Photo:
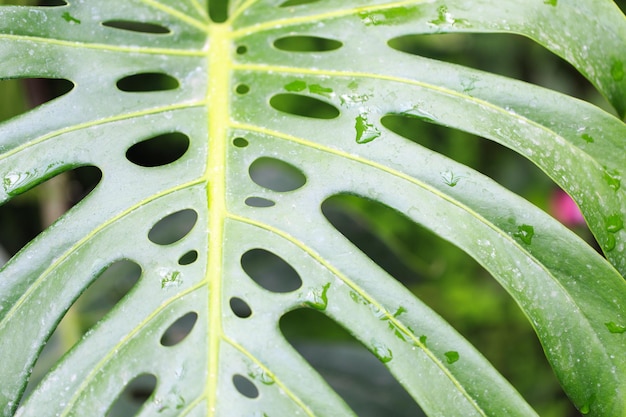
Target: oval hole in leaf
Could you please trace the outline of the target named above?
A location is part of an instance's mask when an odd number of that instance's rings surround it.
[[[285,7],[301,5],[313,3],[320,1],[318,0],[287,0],[278,7]]]
[[[198,252],[194,250],[193,250],[186,253],[180,257],[178,261],[179,265],[189,265],[195,262],[198,258]]]
[[[126,20],[109,20],[102,23],[102,25],[107,27],[129,31],[136,32],[154,34],[167,34],[172,32],[168,28],[158,24]]]
[[[65,79],[47,78],[16,78],[10,79],[0,80],[0,96],[3,99],[0,107],[0,122],[19,115],[31,109],[65,95],[74,88],[74,84],[70,81]]]
[[[259,197],[249,197],[245,200],[245,204],[251,207],[265,208],[274,206],[275,202],[268,199],[263,198]]]
[[[197,312],[189,312],[175,321],[172,325],[170,325],[161,338],[160,343],[162,345],[168,347],[174,346],[182,342],[192,331],[197,321],[198,317]]]
[[[241,264],[244,271],[259,285],[269,291],[280,293],[285,293],[294,291],[298,289],[302,286],[302,281],[299,275],[294,268],[281,258],[273,253],[263,249],[252,249],[243,254],[241,258]]]
[[[311,309],[298,309],[285,314],[280,320],[280,329],[287,340],[346,402],[359,417],[375,417],[387,415],[402,417],[426,416],[421,409],[392,375],[379,358],[349,334],[343,327],[321,312]]]
[[[259,393],[258,389],[253,382],[248,379],[248,378],[243,376],[239,374],[235,374],[232,379],[233,384],[239,393],[248,398],[253,399],[258,397]]]
[[[229,302],[231,310],[237,317],[242,318],[247,318],[252,315],[252,311],[249,305],[242,299],[238,297],[232,297]]]
[[[143,406],[156,390],[157,380],[156,375],[145,373],[139,375],[131,380],[125,387],[110,407],[106,414],[106,417],[117,417],[121,416],[130,417],[137,415]]]
[[[590,82],[569,63],[533,41],[521,35],[507,34],[441,33],[437,34],[423,34],[405,35],[388,40],[388,45],[398,51],[461,65],[513,78],[549,88],[592,102],[602,99]],[[470,96],[474,81],[468,76],[465,88]]]
[[[149,92],[173,90],[179,88],[179,83],[177,79],[164,73],[153,72],[149,73],[143,73],[127,76],[117,81],[117,88],[125,92]]]
[[[285,192],[297,190],[306,184],[306,177],[298,168],[286,162],[274,158],[266,157],[262,157],[255,160],[249,167],[249,174],[252,180],[258,185],[277,192]]]
[[[270,100],[270,105],[276,110],[293,115],[326,120],[335,118],[339,116],[340,112],[335,106],[327,102],[315,98],[297,94],[284,93],[273,96]]]
[[[291,36],[280,38],[274,41],[274,46],[280,50],[294,52],[319,52],[336,50],[342,47],[343,43],[339,41],[331,39],[313,36],[298,35],[300,36]]]
[[[134,144],[126,151],[126,158],[131,162],[137,165],[145,167],[154,167],[166,165],[178,160],[187,152],[190,142],[188,136],[179,132],[173,132],[150,138]]]
[[[36,362],[22,401],[26,399],[52,366],[68,352],[76,342],[110,312],[137,285],[142,273],[142,269],[136,262],[126,259],[122,259],[113,262],[101,271],[87,288],[75,301],[57,326],[41,352]]]
[[[196,211],[191,209],[186,209],[168,215],[157,222],[152,228],[148,234],[148,238],[154,243],[161,245],[167,245],[172,244],[182,239],[192,230],[196,223],[198,216]]]
[[[228,17],[228,6],[229,0],[209,0],[209,15],[212,21],[218,23],[225,22]]]
[[[0,247],[6,250],[6,257],[12,256],[60,217],[87,197],[95,188],[102,178],[102,173],[97,167],[87,166],[70,169],[61,165],[49,165],[51,166],[30,172],[10,172],[4,178],[0,177],[0,184],[12,199],[0,206]],[[0,267],[9,259],[0,258]]]

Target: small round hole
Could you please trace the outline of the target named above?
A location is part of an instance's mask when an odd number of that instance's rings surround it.
[[[248,304],[242,299],[237,297],[231,298],[229,303],[232,311],[237,317],[242,318],[247,318],[252,315],[252,311]]]
[[[248,85],[244,84],[239,84],[236,88],[236,92],[239,94],[246,94],[250,91],[250,87]]]
[[[253,399],[259,397],[259,392],[256,386],[247,378],[241,375],[237,374],[234,375],[232,380],[235,387],[239,393],[248,398]]]
[[[241,148],[247,147],[249,144],[249,143],[246,139],[241,137],[238,137],[233,140],[234,147],[235,146]]]
[[[182,255],[178,261],[179,265],[188,265],[193,263],[197,260],[198,256],[198,252],[194,250],[192,250]]]
[[[243,55],[247,53],[248,49],[246,46],[242,45],[237,47],[236,52],[239,55]]]

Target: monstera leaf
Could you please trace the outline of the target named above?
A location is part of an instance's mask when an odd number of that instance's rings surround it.
[[[448,324],[370,260],[330,224],[319,207],[333,195],[352,194],[390,206],[467,252],[492,273],[529,318],[566,393],[582,413],[597,416],[626,416],[626,304],[625,189],[621,182],[626,164],[626,127],[620,119],[590,104],[534,85],[398,51],[391,40],[404,36],[456,32],[507,32],[525,35],[571,63],[605,95],[621,116],[626,110],[626,23],[620,10],[609,0],[402,0],[232,0],[224,20],[219,17],[217,0],[69,0],[44,7],[0,7],[0,78],[46,78],[71,80],[71,92],[0,125],[0,202],[7,201],[51,177],[80,166],[97,166],[103,178],[89,195],[10,260],[0,271],[0,409],[5,416],[105,416],[124,387],[144,376],[155,386],[137,416],[353,416],[353,412],[284,338],[277,323],[286,312],[302,308],[317,309],[347,329],[377,356],[429,416],[533,416],[535,412],[494,368]],[[577,201],[603,251],[604,257],[539,209],[480,174],[391,132],[380,120],[392,114],[459,129],[500,143],[531,160]],[[48,337],[75,300],[106,268],[123,259],[139,265],[142,274],[133,288],[49,373],[24,403],[19,403],[33,365]],[[148,167],[134,159],[134,150],[167,134],[183,146],[176,158]],[[259,279],[245,261],[252,254],[281,262],[291,280],[279,288]],[[187,218],[186,228],[167,238],[158,233],[162,225],[177,216]],[[182,340],[164,337],[181,320],[190,327]],[[135,78],[162,80],[146,91],[135,91]]]

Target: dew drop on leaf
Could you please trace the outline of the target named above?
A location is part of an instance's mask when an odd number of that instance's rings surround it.
[[[611,188],[615,191],[619,190],[621,186],[621,180],[619,172],[616,170],[609,170],[605,168],[605,172],[603,177],[609,186]]]
[[[622,61],[615,61],[612,66],[611,69],[611,74],[612,78],[616,81],[620,81],[624,79],[625,71],[624,69],[624,65]]]
[[[455,351],[447,351],[449,352],[445,352],[446,359],[448,364],[452,364],[458,361],[460,357],[459,353]]]
[[[586,134],[582,134],[581,137],[584,141],[588,143],[592,143],[594,142],[594,138],[588,134],[584,133]]]
[[[381,133],[374,124],[370,123],[367,117],[367,113],[362,113],[356,117],[355,129],[356,131],[356,142],[360,144],[364,144],[370,142],[379,137]]]
[[[626,333],[626,326],[614,323],[616,322],[611,322],[613,321],[605,323],[605,325],[610,332],[616,334],[621,334]]]
[[[304,304],[317,310],[322,311],[326,309],[328,303],[327,292],[330,286],[330,283],[326,283],[322,288],[313,288],[308,291],[304,297]]]
[[[534,227],[529,225],[520,225],[522,226],[518,226],[518,232],[514,233],[514,236],[518,238],[523,242],[526,244],[531,244],[533,236],[534,236]]]
[[[389,362],[393,359],[393,355],[391,350],[386,346],[378,342],[372,342],[372,352],[381,362],[385,363]]]
[[[616,233],[622,229],[624,228],[623,220],[620,214],[615,214],[608,217],[605,222],[607,232],[612,233]]]
[[[286,91],[293,92],[300,92],[305,90],[307,86],[306,82],[299,80],[297,80],[292,82],[285,85],[284,88]]]

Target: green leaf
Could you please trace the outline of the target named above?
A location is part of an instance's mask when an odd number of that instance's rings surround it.
[[[105,415],[123,388],[141,374],[154,375],[158,384],[139,415],[354,415],[349,408],[290,346],[276,325],[283,314],[298,308],[316,308],[349,330],[387,366],[429,416],[527,416],[536,414],[502,376],[446,322],[348,242],[323,216],[319,207],[329,197],[346,192],[385,203],[465,250],[493,274],[528,316],[563,387],[580,411],[595,416],[626,416],[626,362],[622,329],[626,314],[625,188],[621,180],[626,163],[624,122],[595,106],[536,86],[394,50],[387,42],[402,35],[456,32],[511,32],[528,36],[570,62],[595,85],[623,117],[626,107],[626,22],[613,1],[575,0],[567,2],[482,0],[422,1],[361,0],[298,2],[271,0],[231,0],[227,22],[211,23],[206,0],[111,0],[70,2],[63,7],[0,7],[0,78],[61,77],[75,83],[70,93],[0,125],[0,202],[7,201],[48,178],[74,167],[92,165],[104,172],[101,183],[82,201],[0,269],[0,349],[3,353],[0,396],[2,415]],[[608,261],[542,211],[478,173],[392,133],[379,122],[387,114],[397,114],[463,130],[499,142],[531,160],[577,200]],[[104,269],[123,258],[141,265],[141,278],[131,292],[60,361],[21,407],[16,409],[35,359],[62,316]],[[299,276],[298,287],[285,293],[259,286],[241,264],[243,255],[258,248],[282,258]],[[126,153],[135,144],[174,131],[189,138],[189,147],[179,160],[150,168],[131,162]],[[188,233],[163,244],[153,237],[154,226],[169,215],[187,210],[197,219]],[[312,52],[276,48],[273,42],[296,35],[330,40],[338,48]],[[198,317],[188,337],[171,347],[161,337],[172,324],[192,312]],[[294,173],[280,188],[251,174],[253,165],[266,163]],[[141,92],[125,87],[137,75],[166,83]],[[232,382],[240,377],[255,385],[258,397],[248,399]],[[240,318],[229,306],[233,297],[245,302],[252,313]],[[177,261],[192,250],[199,254],[191,263]]]

